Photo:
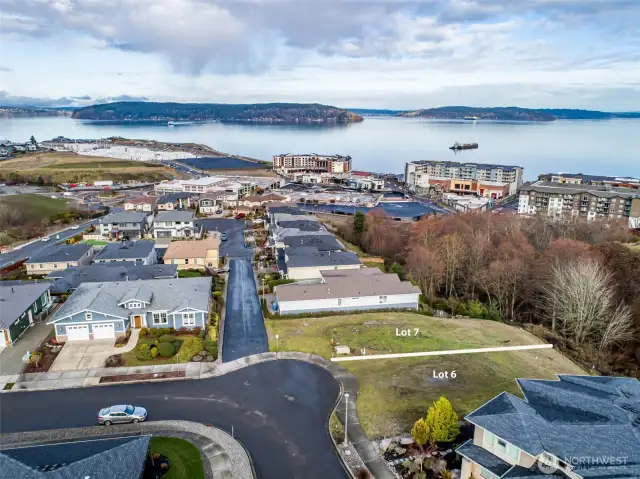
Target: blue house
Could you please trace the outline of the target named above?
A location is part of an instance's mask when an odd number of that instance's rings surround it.
[[[47,323],[55,325],[56,338],[60,341],[111,339],[124,335],[129,328],[203,328],[207,325],[210,307],[212,281],[210,277],[162,279],[134,281],[82,283]]]

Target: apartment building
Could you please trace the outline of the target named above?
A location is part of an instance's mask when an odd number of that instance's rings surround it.
[[[518,213],[528,215],[542,214],[554,217],[582,217],[592,221],[597,218],[628,219],[629,227],[634,228],[640,227],[640,192],[634,189],[626,188],[615,188],[587,185],[538,182],[521,187],[519,193]]]
[[[444,161],[425,160],[407,163],[405,167],[405,181],[410,191],[419,191],[434,185],[440,185],[444,191],[451,191],[456,193],[471,194],[497,199],[503,196],[515,195],[519,187],[523,182],[523,168],[518,166],[475,163],[467,163]]]
[[[546,173],[538,175],[538,181],[544,182],[570,184],[574,184],[596,186],[607,186],[640,189],[640,178],[591,175],[580,173]]]
[[[351,171],[352,160],[350,156],[332,155],[320,155],[315,153],[307,154],[297,154],[287,153],[289,154],[273,155],[273,165],[274,171],[285,175],[289,175],[298,172],[321,173],[346,173]]]
[[[527,479],[640,478],[640,381],[630,378],[558,375],[558,380],[517,379],[525,400],[505,392],[499,395],[465,417],[475,428],[473,437],[458,448],[457,452],[462,458],[461,479],[510,479],[514,478]]]

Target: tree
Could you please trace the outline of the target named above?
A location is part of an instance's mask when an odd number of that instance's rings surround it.
[[[429,408],[426,418],[426,425],[429,431],[429,444],[434,447],[437,442],[451,442],[457,437],[460,431],[460,427],[458,423],[459,419],[450,402],[443,396]]]
[[[411,273],[416,280],[424,295],[429,300],[434,300],[437,291],[444,281],[444,267],[437,253],[431,249],[424,246],[417,246],[412,248],[407,259],[407,264]]]
[[[412,437],[419,446],[424,447],[429,441],[430,432],[425,420],[422,417],[415,422],[411,432]]]
[[[33,145],[37,147],[37,145],[38,145],[36,140],[34,136],[33,135],[31,136],[29,141],[31,145]]]
[[[359,243],[365,230],[365,215],[361,211],[357,211],[354,216],[353,225],[353,231]]]
[[[466,246],[458,233],[445,235],[439,242],[439,256],[443,264],[445,273],[445,295],[448,297],[456,295],[455,284],[465,257]]]

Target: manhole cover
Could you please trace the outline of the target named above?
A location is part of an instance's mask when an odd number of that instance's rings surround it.
[[[293,402],[295,401],[295,397],[290,395],[285,395],[285,397],[288,401]]]

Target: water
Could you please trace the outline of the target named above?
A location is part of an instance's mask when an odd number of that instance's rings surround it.
[[[594,121],[580,120],[530,123],[442,121],[384,117],[367,117],[363,123],[338,126],[230,125],[214,123],[168,127],[164,125],[123,125],[93,124],[64,117],[51,118],[0,119],[0,138],[26,142],[32,134],[40,141],[61,135],[70,138],[101,138],[113,136],[174,142],[192,142],[206,144],[220,151],[271,161],[272,155],[289,152],[306,153],[310,152],[346,154],[352,156],[354,169],[381,172],[402,173],[406,161],[433,159],[511,164],[524,167],[526,179],[534,179],[539,173],[564,171],[619,176],[640,176],[639,134],[640,120],[616,120]],[[480,148],[455,154],[447,148],[456,143],[478,142]]]
[[[239,169],[262,168],[264,165],[236,158],[226,157],[217,158],[215,157],[207,157],[205,158],[188,158],[180,161],[190,166],[201,169]]]

